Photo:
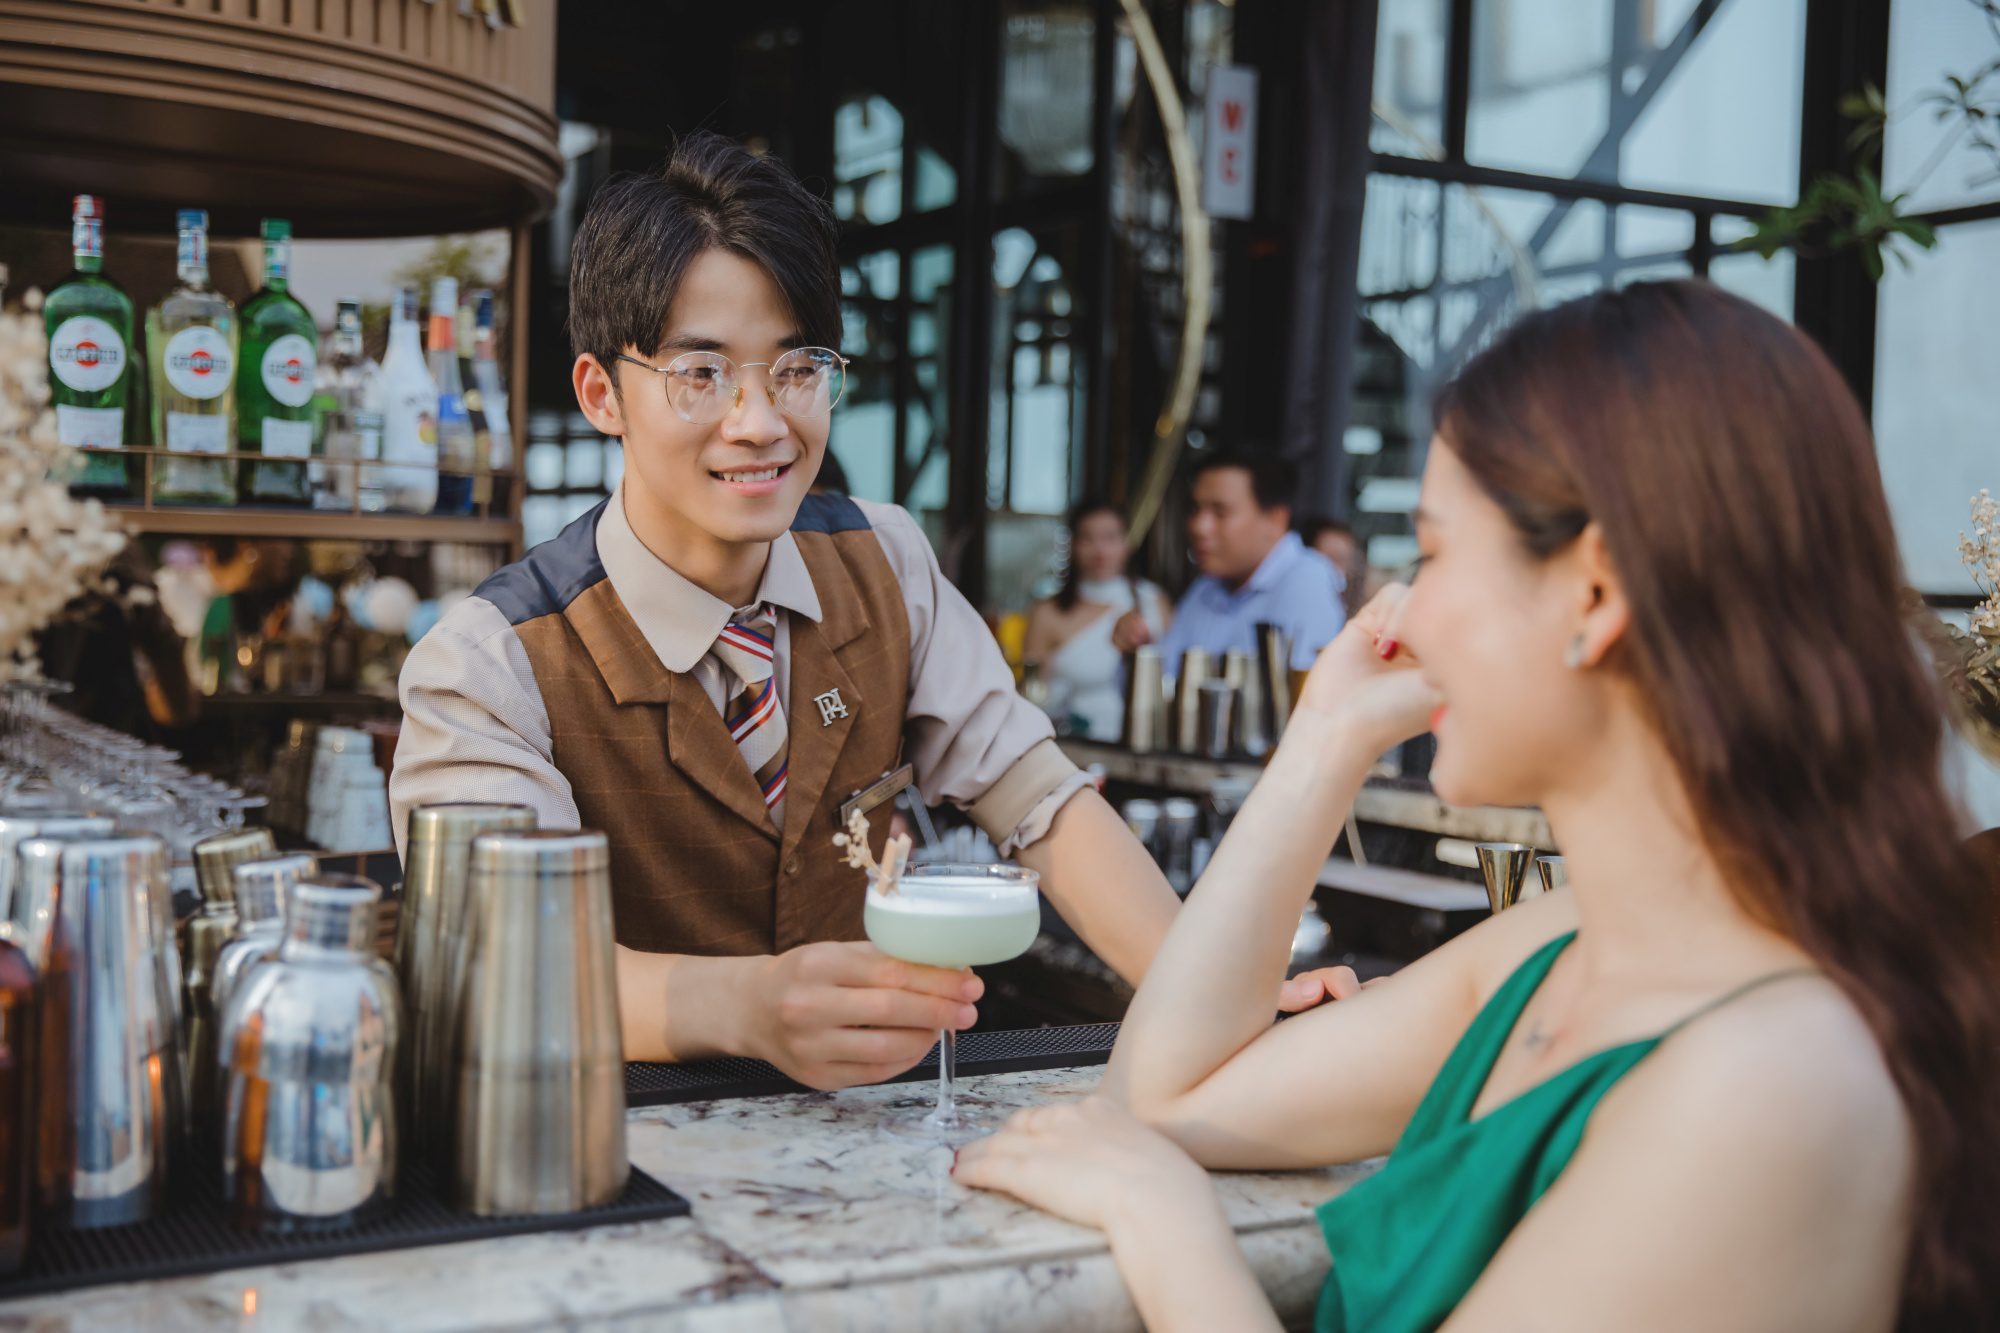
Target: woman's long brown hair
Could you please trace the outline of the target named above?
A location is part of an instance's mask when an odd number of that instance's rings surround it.
[[[1811,340],[1752,304],[1699,281],[1638,284],[1529,315],[1471,362],[1434,405],[1440,434],[1540,557],[1562,549],[1595,520],[1630,603],[1631,624],[1609,663],[1635,680],[1691,799],[1699,829],[1744,909],[1806,950],[1867,1017],[1912,1119],[1919,1165],[1901,1325],[1907,1329],[1990,1329],[2000,1317],[2000,894],[1968,849],[1940,772],[1942,700],[1902,620],[1900,563],[1869,429],[1855,397]]]

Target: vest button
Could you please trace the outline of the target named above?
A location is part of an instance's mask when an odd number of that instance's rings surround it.
[[[785,866],[785,872],[789,875],[796,875],[800,868],[801,862],[799,856],[795,855],[788,860]]]

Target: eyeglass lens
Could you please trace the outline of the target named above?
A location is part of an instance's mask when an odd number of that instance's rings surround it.
[[[840,398],[844,385],[844,369],[837,354],[826,348],[810,347],[789,350],[768,367],[768,394],[775,408],[789,417],[812,418],[826,415]],[[683,419],[698,425],[720,420],[738,403],[742,387],[739,370],[728,358],[713,352],[687,352],[675,358],[663,371],[670,404]]]

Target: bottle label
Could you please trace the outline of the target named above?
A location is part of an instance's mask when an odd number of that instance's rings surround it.
[[[89,408],[60,404],[55,408],[58,439],[65,446],[91,448],[114,448],[123,446],[123,408]]]
[[[310,421],[296,421],[265,417],[262,423],[262,452],[266,457],[301,459],[311,457],[313,425]]]
[[[263,386],[273,400],[287,407],[303,407],[312,396],[316,365],[316,353],[312,343],[302,335],[286,334],[273,341],[262,357],[261,374]]]
[[[181,453],[215,454],[226,453],[230,447],[228,436],[228,419],[221,415],[170,412],[166,413],[166,447],[170,452]]]
[[[100,218],[77,215],[73,219],[72,249],[76,259],[101,258],[103,253],[102,222]]]
[[[176,332],[168,342],[163,356],[165,376],[172,387],[183,395],[200,400],[210,400],[222,396],[230,386],[234,369],[232,352],[226,339],[211,326],[193,325]]]
[[[177,265],[180,270],[199,268],[205,272],[208,265],[208,252],[206,232],[198,229],[187,229],[180,231],[177,246]]]
[[[126,345],[117,330],[105,320],[92,316],[75,316],[61,322],[50,342],[49,355],[51,372],[68,388],[81,392],[94,392],[110,388],[118,382],[126,363]]]
[[[274,281],[288,281],[290,253],[290,241],[281,239],[265,239],[265,280],[267,286]]]

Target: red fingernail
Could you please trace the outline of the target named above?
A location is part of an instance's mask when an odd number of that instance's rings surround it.
[[[1398,641],[1393,638],[1385,638],[1378,642],[1377,648],[1378,654],[1385,661],[1393,659],[1399,647]]]

